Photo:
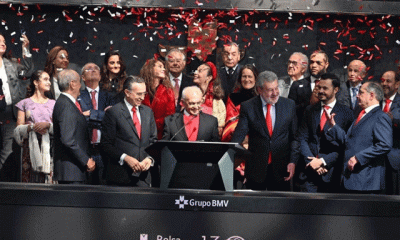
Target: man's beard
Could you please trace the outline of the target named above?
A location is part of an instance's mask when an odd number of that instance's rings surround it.
[[[312,74],[311,72],[311,76],[312,76],[318,79],[324,74],[326,73],[326,69],[324,69],[320,71],[316,74]]]

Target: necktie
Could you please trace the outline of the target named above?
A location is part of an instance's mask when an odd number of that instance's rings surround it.
[[[228,70],[229,74],[229,76],[232,76],[234,72],[233,68],[229,68]]]
[[[320,131],[323,131],[325,125],[328,118],[327,111],[328,111],[330,107],[327,105],[325,105],[324,108],[323,112],[321,116],[320,123]]]
[[[266,123],[268,130],[270,134],[271,137],[273,132],[272,125],[271,108],[272,105],[271,104],[267,104],[267,110],[266,119]],[[268,164],[271,164],[272,160],[272,155],[270,150],[268,160]]]
[[[356,106],[354,105],[356,105],[357,97],[358,89],[355,87],[350,88],[352,89],[353,96],[352,97],[352,104],[353,110]]]
[[[96,91],[97,90],[93,90],[92,92],[91,90],[91,96],[92,106],[93,110],[97,110],[96,92]],[[98,134],[97,129],[93,129],[92,132],[92,143],[97,143],[98,138]]]
[[[179,83],[179,79],[177,78],[175,78],[174,81],[175,82],[174,91],[175,100],[176,104],[175,105],[177,104],[177,99],[178,101],[180,87]]]
[[[387,113],[388,112],[390,111],[390,106],[391,100],[390,99],[386,99],[385,102],[385,106],[383,110],[383,112]]]
[[[79,102],[77,101],[76,100],[75,104],[78,109],[79,110],[81,114],[83,113]]]
[[[365,110],[362,110],[359,115],[354,125],[354,126],[358,124],[358,123],[361,119],[365,113]]]
[[[139,139],[141,138],[141,125],[136,112],[137,111],[136,107],[134,107],[132,108],[133,116],[133,122],[137,131]]]
[[[314,87],[318,85],[320,81],[320,79],[316,79],[318,80],[315,80],[315,86]]]

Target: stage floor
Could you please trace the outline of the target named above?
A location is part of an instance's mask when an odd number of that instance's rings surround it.
[[[284,192],[267,192],[245,191],[226,192],[203,190],[182,190],[172,189],[168,190],[99,186],[74,186],[10,183],[0,183],[0,233],[1,239],[134,239],[147,240],[160,239],[164,240],[181,239],[198,240],[213,239],[400,239],[400,196],[326,194],[315,194]]]

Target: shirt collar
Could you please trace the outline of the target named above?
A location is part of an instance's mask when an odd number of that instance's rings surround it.
[[[225,66],[226,71],[229,73],[229,69],[231,69],[229,67]],[[238,65],[239,64],[235,64],[237,65],[232,68],[233,70],[234,71],[235,71]]]
[[[171,72],[170,74],[169,72],[169,77],[171,80],[175,80],[173,79],[178,78],[180,82],[182,79],[183,74],[182,73],[177,77],[172,76]]]
[[[75,104],[75,102],[78,100],[76,99],[71,95],[65,92],[62,92],[60,93],[66,96]]]
[[[379,107],[379,104],[375,104],[375,105],[370,106],[364,109],[365,111],[365,113],[367,113],[374,109],[375,107]]]
[[[95,93],[99,93],[99,86],[98,86],[94,89],[89,88],[91,87],[86,86],[87,89],[90,94],[93,90],[97,92]]]
[[[131,110],[132,112],[133,105],[130,104],[126,99],[125,97],[124,100],[124,101],[126,105],[130,112]],[[136,106],[136,109],[139,110],[138,106]]]
[[[396,93],[392,95],[389,99],[392,101],[393,101],[396,96],[397,93]],[[385,100],[386,100],[386,99],[385,98]]]
[[[325,104],[321,102],[323,108],[325,105],[326,105],[330,107],[330,109],[334,109],[332,108],[334,107],[336,103],[336,99],[334,99],[334,101],[328,104]]]
[[[304,75],[302,75],[299,79],[295,80],[291,77],[289,75],[290,80],[294,82],[294,81],[298,81],[299,80],[304,79]]]

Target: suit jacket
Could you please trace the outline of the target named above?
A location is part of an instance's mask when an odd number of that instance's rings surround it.
[[[185,87],[191,86],[195,86],[195,84],[193,82],[193,78],[190,77],[184,74],[182,74],[182,79],[179,91],[179,95],[177,103],[176,110],[177,113],[181,111],[181,107],[180,103],[182,96],[182,92]]]
[[[335,141],[339,144],[344,142],[345,146],[345,151],[342,180],[346,189],[351,190],[365,191],[382,190],[385,186],[385,159],[392,146],[393,139],[392,134],[392,126],[391,119],[378,106],[369,112],[361,119],[357,125],[352,124],[347,133],[336,124],[327,134],[328,140]],[[354,155],[359,163],[351,173],[347,168],[347,162]]]
[[[54,107],[53,114],[54,142],[54,174],[55,180],[62,181],[84,181],[85,179],[86,166],[89,158],[88,154],[90,141],[89,134],[85,117],[80,112],[74,103],[65,95],[61,94]]]
[[[333,142],[328,141],[325,135],[330,128],[329,123],[325,124],[323,131],[320,131],[320,127],[321,111],[322,107],[321,102],[313,105],[310,105],[306,108],[302,124],[299,130],[300,151],[302,155],[302,161],[299,163],[300,169],[303,169],[299,176],[302,180],[309,178],[308,180],[313,181],[312,179],[320,179],[319,175],[313,170],[308,168],[304,170],[304,168],[310,161],[307,157],[316,157],[323,158],[327,165],[328,173],[322,176],[322,180],[325,182],[331,182],[333,177],[339,178],[340,176],[342,164],[341,159],[343,156],[343,150],[342,145],[331,143]],[[336,124],[346,131],[348,130],[353,120],[353,113],[349,108],[336,102],[331,112],[331,114],[335,113],[335,120]]]
[[[121,165],[119,164],[120,158],[124,153],[135,158],[140,162],[144,159],[149,156],[144,149],[157,140],[157,131],[153,113],[151,109],[143,104],[139,106],[139,110],[141,118],[141,138],[139,138],[130,113],[124,101],[115,105],[111,108],[107,110],[104,116],[102,124],[102,135],[101,139],[102,153],[102,157],[108,162],[107,167],[106,180],[116,183],[128,184],[133,180],[137,180],[137,177],[132,176],[133,170],[125,163]],[[138,176],[139,179],[150,184],[151,178],[149,171],[143,172]]]
[[[302,120],[305,109],[310,103],[310,99],[312,94],[311,85],[311,81],[310,77],[307,77],[300,80],[293,82],[289,92],[288,98],[293,100],[294,102],[295,100],[296,107],[296,111],[299,123],[300,124]]]
[[[18,64],[6,58],[3,58],[3,62],[7,76],[12,100],[13,112],[15,119],[17,118],[17,114],[18,110],[15,106],[18,102],[25,98],[26,94],[26,90],[27,86],[31,81],[23,79],[29,78],[32,74],[34,70],[34,66],[31,58],[21,58],[21,64]]]
[[[361,111],[362,109],[358,104],[358,100],[356,101],[356,105],[354,109],[351,102],[351,95],[350,93],[351,89],[349,81],[341,84],[340,89],[336,95],[337,101],[343,105],[347,106],[348,107],[352,110],[354,115],[354,119],[356,119]]]
[[[225,99],[224,97],[224,102],[226,102],[228,96],[233,92],[235,84],[238,80],[239,74],[242,67],[241,63],[240,65],[239,63],[231,77],[229,76],[226,70],[225,66],[221,67],[219,70],[219,75],[224,93]]]
[[[178,141],[188,141],[188,137],[184,128],[184,124],[183,113],[176,113],[165,118],[165,123],[163,135],[163,140],[169,140],[177,133],[173,140]],[[218,127],[218,123],[217,119],[213,116],[201,112],[199,118],[199,124],[198,135],[196,141],[202,141],[215,142],[219,141]]]
[[[393,116],[392,122],[393,132],[393,146],[387,156],[391,167],[395,170],[400,170],[400,94],[398,93],[397,93],[390,107],[390,112],[392,112]],[[381,110],[383,106],[383,102],[380,103],[381,108]]]
[[[272,163],[274,171],[274,179],[283,179],[284,176],[287,176],[287,167],[288,163],[295,163],[296,165],[299,156],[298,143],[295,139],[295,134],[297,130],[297,119],[296,115],[295,104],[292,100],[280,97],[278,101],[275,105],[276,115],[276,119],[271,138],[268,130],[263,112],[262,100],[259,95],[247,101],[242,103],[239,117],[239,121],[232,138],[232,142],[242,143],[246,135],[249,135],[249,150],[252,154],[251,160],[246,162],[246,166],[245,173],[247,178],[257,183],[263,183],[266,178],[269,152],[272,151]]]
[[[98,94],[98,109],[93,111],[93,107],[91,98],[90,94],[87,89],[86,87],[85,89],[80,92],[80,96],[78,98],[79,103],[80,101],[81,107],[83,112],[89,110],[90,110],[90,116],[86,118],[89,124],[89,128],[101,129],[101,123],[103,119],[105,113],[104,110],[105,108],[112,105],[111,103],[111,99],[108,93],[109,92],[103,91],[105,90],[100,90]]]
[[[289,93],[290,89],[290,80],[291,82],[290,76],[284,76],[278,80],[280,95],[282,97],[288,98]]]

